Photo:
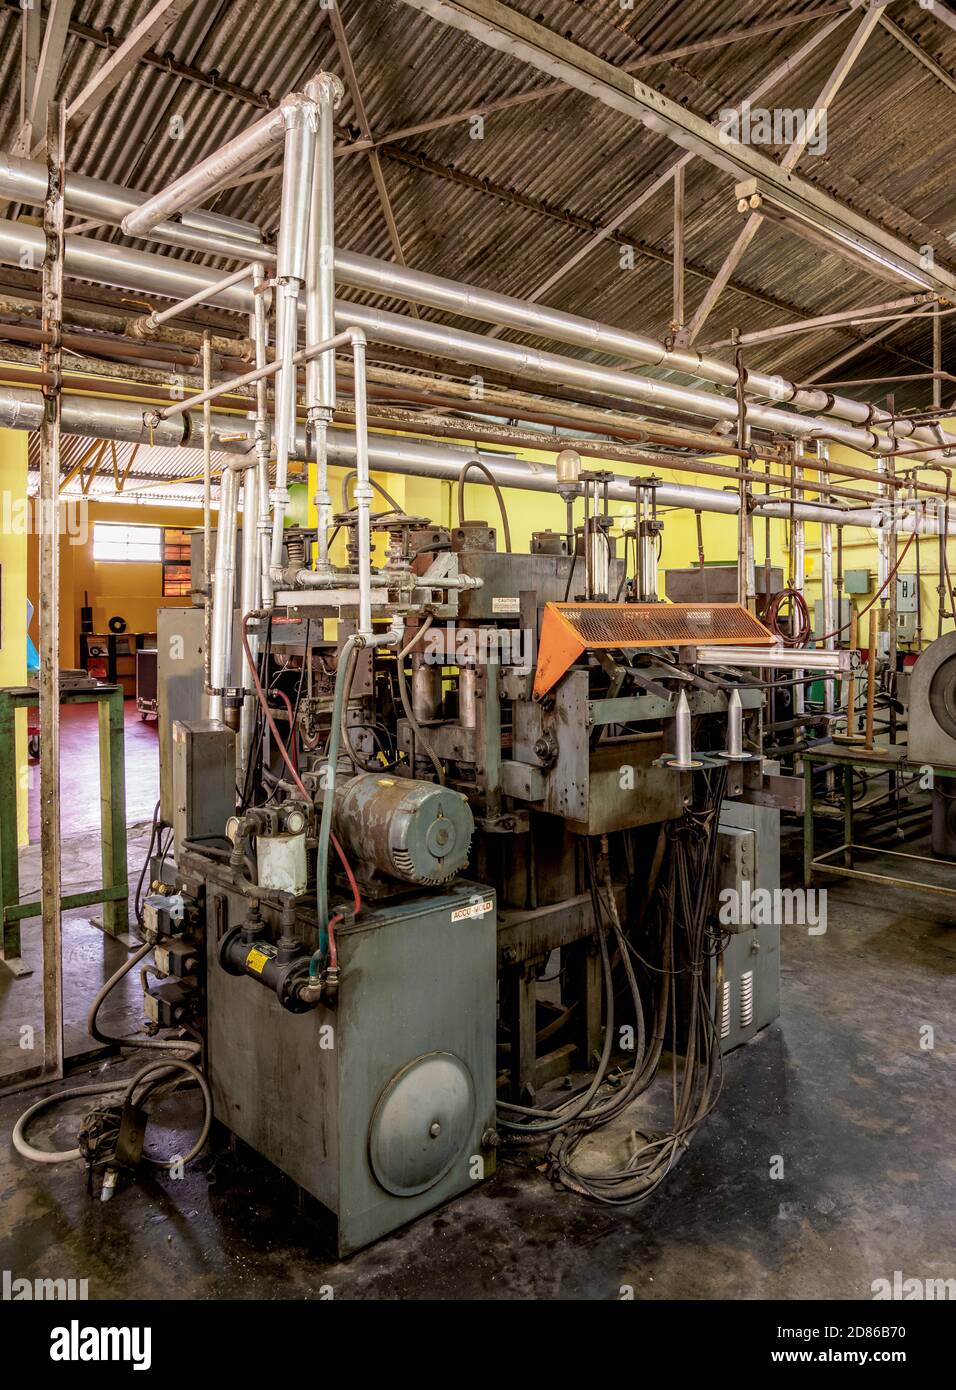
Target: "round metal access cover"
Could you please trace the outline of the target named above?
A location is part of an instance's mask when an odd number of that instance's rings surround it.
[[[431,1188],[447,1174],[461,1154],[471,1134],[475,1116],[475,1089],[470,1070],[460,1058],[448,1052],[433,1052],[415,1058],[392,1077],[379,1096],[372,1115],[369,1133],[369,1160],[375,1178],[385,1190],[397,1196],[414,1196]]]
[[[930,705],[937,724],[952,738],[956,738],[956,655],[950,655],[940,665],[931,678],[929,692]]]

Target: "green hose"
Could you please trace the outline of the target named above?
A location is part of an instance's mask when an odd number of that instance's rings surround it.
[[[340,652],[336,673],[330,734],[326,759],[327,771],[323,797],[318,840],[316,884],[317,908],[320,936],[319,949],[313,954],[310,964],[310,978],[314,979],[319,973],[320,963],[326,948],[328,919],[328,872],[330,843],[334,805],[335,782],[341,735],[342,716],[349,664],[352,652],[361,645],[356,633],[347,638]]]

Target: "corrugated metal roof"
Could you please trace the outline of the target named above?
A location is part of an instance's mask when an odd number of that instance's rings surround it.
[[[481,139],[466,121],[383,144],[380,153],[406,260],[410,266],[528,295],[678,154],[674,144],[571,90],[487,115]],[[196,0],[149,61],[138,65],[70,141],[69,164],[78,171],[154,191],[255,119],[261,108],[323,66],[343,72],[321,0]],[[955,265],[956,197],[949,172],[956,152],[956,96],[878,25],[829,112],[826,153],[805,155],[798,170],[822,189],[917,245],[932,245],[942,262]],[[631,9],[611,0],[509,0],[514,8],[617,64],[632,64],[674,48],[748,31],[739,41],[639,67],[640,78],[709,119],[753,89],[772,67],[830,19],[835,7],[820,0],[736,0],[725,3],[637,0]],[[539,74],[394,0],[338,0],[370,124],[375,136],[552,85]],[[892,297],[892,288],[769,223],[762,228],[703,332],[707,340]],[[659,336],[671,318],[671,203],[666,187],[547,294],[547,302]],[[741,228],[729,176],[696,159],[687,172],[687,307],[691,314]],[[390,258],[392,251],[364,153],[337,159],[337,240],[362,253]],[[149,9],[150,0],[80,0],[57,93],[69,100],[104,60],[105,51],[83,28],[124,36]],[[844,328],[748,351],[747,364],[810,380],[816,369],[860,339],[861,331]],[[930,326],[913,322],[838,371],[840,377],[927,370]],[[791,107],[812,105],[859,20],[856,10],[771,97]],[[16,131],[18,78],[17,6],[9,0],[0,7],[0,145],[9,147]],[[926,10],[892,6],[892,17],[948,70],[956,73],[956,34]],[[213,204],[220,211],[274,225],[277,213],[277,178],[223,191]],[[156,60],[165,54],[206,74],[207,85],[162,70]],[[358,138],[357,115],[347,98],[341,113],[341,140]],[[245,100],[209,85],[218,76],[259,96]],[[928,382],[898,393],[905,403],[929,400]],[[621,269],[621,239],[636,247],[635,269]],[[797,21],[770,33],[765,26],[782,19]]]

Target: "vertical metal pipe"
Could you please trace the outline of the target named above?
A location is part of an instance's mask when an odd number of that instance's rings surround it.
[[[869,627],[869,640],[867,670],[867,682],[864,749],[872,750],[874,743],[874,725],[877,645],[878,641],[878,613],[873,608],[870,612]]]
[[[307,85],[306,94],[317,103],[317,148],[312,187],[309,246],[306,276],[306,340],[309,344],[328,340],[335,335],[334,216],[334,138],[333,115],[341,100],[343,88],[339,79],[329,73],[323,73]],[[329,572],[328,541],[332,507],[328,486],[327,430],[336,402],[335,353],[330,351],[309,359],[306,370],[306,402],[317,475],[315,502],[317,513],[317,559],[319,572]]]
[[[231,655],[234,618],[239,484],[239,470],[226,466],[221,475],[215,570],[213,585],[209,712],[210,719],[223,719],[223,698],[220,692],[231,685]]]
[[[822,617],[825,649],[832,650],[836,644],[836,637],[831,635],[840,624],[839,616],[834,617],[833,594],[833,528],[827,523],[821,523],[821,572],[822,594]],[[824,681],[824,707],[827,712],[832,712],[834,705],[834,682]],[[822,441],[817,441],[817,458],[825,463],[829,461],[829,445]],[[826,487],[827,472],[820,471],[821,501],[828,502],[830,497]]]
[[[847,735],[852,739],[856,734],[856,719],[855,714],[856,692],[856,681],[855,670],[851,668],[846,684]],[[859,636],[859,618],[857,606],[850,600],[850,622],[849,645],[851,652],[858,650]]]
[[[259,594],[263,607],[273,607],[273,588],[270,571],[271,528],[269,490],[270,443],[268,401],[268,380],[261,376],[256,383],[256,471],[257,493],[256,529],[258,538],[260,561]],[[264,285],[265,273],[260,263],[253,267],[254,304],[251,327],[254,342],[256,369],[263,369],[267,364],[268,340],[268,316]]]
[[[739,486],[738,529],[738,561],[737,590],[738,602],[751,607],[755,594],[755,583],[752,516],[746,479],[741,479]],[[747,421],[746,397],[744,392],[745,380],[742,351],[738,348],[735,355],[737,375],[736,392],[737,414],[737,446],[741,449],[748,448],[750,439],[750,427]]]
[[[207,695],[207,717],[214,717],[208,693],[211,683],[212,633],[211,611],[212,599],[212,535],[211,512],[211,450],[212,428],[211,401],[207,400],[203,405],[203,593],[204,615],[204,684]],[[203,391],[210,390],[212,383],[212,355],[210,332],[204,329],[201,356],[202,363]]]
[[[793,586],[798,593],[804,594],[806,585],[806,541],[805,522],[795,514],[791,526]],[[799,716],[805,711],[806,688],[800,678],[804,673],[797,671],[794,689],[795,700],[794,713]],[[803,482],[804,470],[794,462],[793,467],[793,483]],[[768,572],[771,564],[768,545],[768,555],[767,560]]]
[[[274,572],[282,563],[284,517],[288,504],[288,465],[295,434],[296,374],[292,359],[297,349],[298,301],[305,284],[314,161],[315,157],[317,112],[315,102],[307,101],[293,107],[287,112],[283,164],[283,176],[276,269],[276,356],[283,365],[275,380],[275,420],[276,472],[273,505],[271,566]]]
[[[40,677],[39,682],[40,738],[41,902],[43,967],[44,1072],[60,1078],[63,1074],[63,1014],[61,913],[59,625],[59,546],[58,501],[60,478],[61,398],[60,384],[64,249],[64,178],[65,110],[63,103],[50,103],[47,114],[48,185],[43,219],[46,247],[42,271],[42,325],[53,337],[40,351],[41,366],[52,378],[53,385],[44,387],[44,408],[40,434],[40,515],[39,572],[40,604]]]
[[[673,228],[673,327],[675,332],[683,326],[684,320],[685,271],[684,260],[685,165],[679,162],[674,171]]]
[[[366,340],[361,330],[354,330],[352,341],[354,372],[354,394],[356,465],[357,478],[354,491],[357,514],[358,567],[359,575],[359,612],[358,635],[368,640],[373,636],[371,621],[371,562],[370,509],[373,492],[369,479],[368,434],[366,383]]]
[[[259,589],[260,564],[257,525],[258,498],[257,469],[255,465],[246,468],[243,474],[242,500],[242,543],[240,587],[241,591],[240,618],[250,611],[258,610],[260,602]],[[244,696],[241,711],[237,763],[241,781],[245,774],[251,749],[255,719],[256,697],[251,693]],[[253,689],[252,667],[243,654],[243,686],[247,691]],[[254,663],[258,652],[258,639],[250,633],[249,644],[250,654]]]

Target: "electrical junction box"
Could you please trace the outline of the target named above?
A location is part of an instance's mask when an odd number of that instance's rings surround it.
[[[844,575],[844,591],[848,594],[868,594],[872,588],[872,572],[868,569],[847,569]]]
[[[898,614],[916,613],[918,597],[917,578],[915,574],[898,574],[896,578],[896,605]]]
[[[837,603],[835,598],[833,606],[834,619],[830,630],[845,628],[835,640],[837,645],[848,642],[849,638],[850,608],[850,601],[846,598],[841,596],[839,600],[839,615],[837,615]],[[813,636],[815,640],[821,639],[827,631],[823,623],[823,599],[816,599],[814,605]]]
[[[732,933],[723,953],[721,973],[713,965],[709,991],[715,1000],[721,1052],[726,1053],[748,1041],[780,1015],[780,983],[779,976],[781,921],[778,903],[780,898],[779,809],[728,800],[721,807],[718,835],[718,884],[720,893],[730,889],[735,896],[734,909],[725,915],[736,919],[722,924]]]

